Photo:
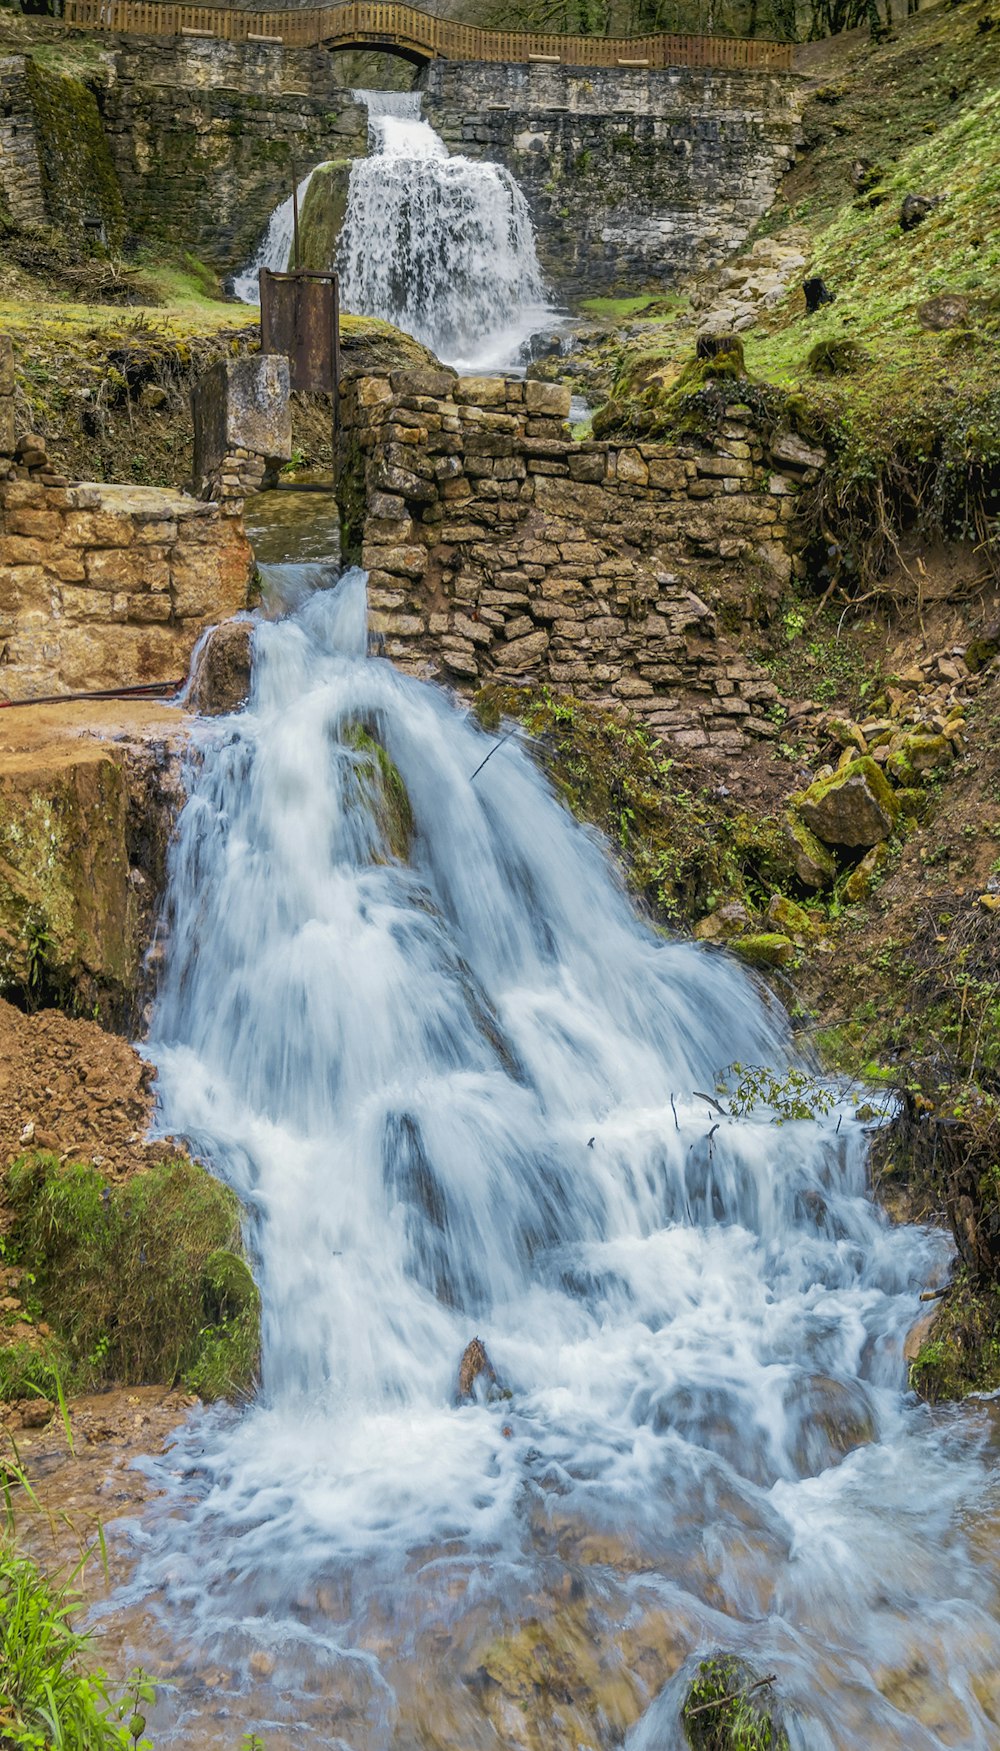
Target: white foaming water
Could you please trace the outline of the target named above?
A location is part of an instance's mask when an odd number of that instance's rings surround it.
[[[252,260],[242,272],[234,277],[233,288],[236,296],[246,304],[258,305],[260,301],[259,272],[262,267],[275,272],[285,272],[291,263],[294,240],[294,212],[292,196],[289,196],[274,210],[263,238]],[[297,186],[296,199],[300,213],[314,171],[310,170]]]
[[[380,317],[418,338],[446,362],[459,368],[494,369],[516,362],[526,340],[540,326],[551,322],[527,204],[514,178],[500,165],[449,154],[443,141],[420,116],[420,94],[356,91],[353,96],[368,107],[370,153],[352,164],[347,211],[338,249],[345,310]]]
[[[731,1062],[785,1065],[790,1051],[784,1017],[725,955],[665,940],[636,919],[596,839],[572,821],[516,739],[497,748],[443,693],[366,656],[365,578],[357,571],[257,632],[252,701],[242,715],[209,723],[171,864],[167,969],[151,1040],[165,1129],[188,1136],[244,1199],[263,1304],[263,1386],[251,1409],[198,1416],[159,1471],[167,1509],[145,1527],[136,1596],[156,1590],[170,1635],[212,1666],[211,1706],[237,1699],[255,1651],[273,1673],[260,1731],[295,1723],[290,1743],[361,1747],[496,1745],[472,1696],[484,1649],[502,1631],[586,1600],[588,1634],[605,1649],[645,1612],[669,1623],[678,1658],[643,1670],[649,1706],[627,1742],[638,1751],[673,1746],[688,1668],[666,1683],[681,1658],[724,1646],[753,1658],[799,1711],[795,1751],[927,1751],[938,1745],[997,1746],[974,1675],[1000,1670],[995,1579],[976,1569],[962,1525],[985,1488],[970,1415],[941,1426],[905,1396],[902,1339],[949,1250],[939,1233],[891,1226],[867,1198],[862,1130],[844,1108],[815,1123],[723,1118],[700,1097]],[[455,1407],[457,1361],[478,1332],[513,1397]],[[409,862],[394,857],[370,734],[401,775],[413,814]],[[181,1686],[159,1741],[182,1744],[192,1723]]]

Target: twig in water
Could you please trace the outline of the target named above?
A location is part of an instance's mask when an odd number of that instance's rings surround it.
[[[726,1109],[721,1105],[719,1101],[712,1096],[702,1091],[693,1091],[695,1097],[704,1099],[712,1108],[722,1116],[728,1116]]]
[[[744,1689],[732,1692],[722,1697],[716,1698],[692,1708],[685,1710],[685,1717],[689,1718],[734,1700],[745,1698],[757,1690],[771,1685],[777,1681],[777,1674],[772,1674],[756,1681]]]
[[[952,1285],[948,1284],[940,1288],[925,1291],[920,1293],[919,1300],[922,1302],[932,1302],[943,1298],[949,1295],[951,1290]]]
[[[674,1096],[671,1091],[670,1097],[670,1101],[675,1123],[675,1129],[679,1132],[680,1128]]]
[[[474,771],[470,778],[470,783],[474,781],[477,776],[499,748],[514,735],[515,729],[512,727],[506,734],[497,741]]]

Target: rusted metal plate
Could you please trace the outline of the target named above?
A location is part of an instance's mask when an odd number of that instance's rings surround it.
[[[289,360],[291,390],[309,393],[334,393],[339,386],[338,334],[339,324],[338,291],[336,275],[302,272],[285,274],[273,273],[265,269],[260,272],[261,311],[261,352],[284,354]]]

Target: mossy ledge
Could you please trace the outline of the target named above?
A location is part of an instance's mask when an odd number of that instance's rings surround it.
[[[241,1246],[241,1209],[235,1194],[189,1157],[170,1157],[118,1184],[111,1184],[93,1164],[61,1162],[55,1155],[39,1152],[23,1155],[8,1170],[4,1194],[14,1219],[4,1238],[4,1259],[19,1268],[31,1291],[25,1298],[30,1326],[0,1348],[0,1399],[15,1400],[39,1392],[55,1398],[57,1379],[70,1392],[113,1384],[180,1383],[207,1399],[242,1396],[252,1389],[259,1362],[260,1299]]]

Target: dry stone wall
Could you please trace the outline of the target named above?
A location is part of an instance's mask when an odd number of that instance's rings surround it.
[[[358,378],[344,386],[340,486],[346,551],[369,571],[373,632],[387,655],[407,671],[436,673],[460,687],[529,680],[635,712],[659,733],[689,745],[736,751],[748,736],[774,736],[767,714],[778,693],[771,679],[727,644],[706,598],[721,561],[751,566],[781,584],[791,574],[795,492],[812,459],[801,450],[779,468],[752,427],[746,409],[734,404],[713,443],[575,443],[568,431],[569,391],[558,385],[411,370]]]
[[[14,441],[12,414],[13,369],[9,337],[0,336],[0,698],[16,701],[55,694],[177,680],[186,674],[194,645],[203,628],[246,608],[253,571],[252,555],[239,513],[166,489],[65,481],[50,469],[41,440],[30,436]]]

